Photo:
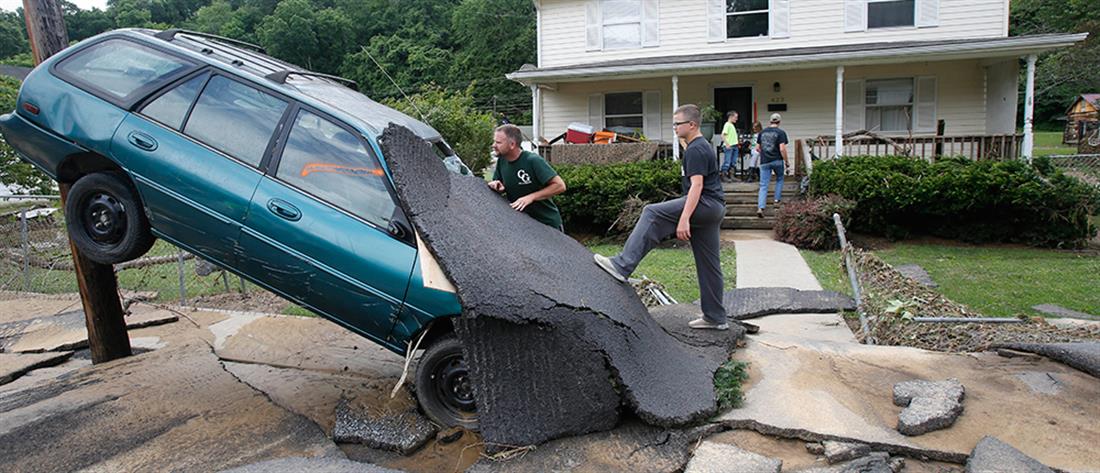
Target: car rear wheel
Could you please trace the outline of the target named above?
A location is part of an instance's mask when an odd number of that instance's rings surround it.
[[[418,364],[415,386],[418,402],[426,414],[434,421],[446,427],[459,426],[471,430],[477,430],[478,424],[476,406],[472,385],[459,340],[451,334],[437,340],[425,352]]]
[[[93,173],[80,178],[70,188],[65,206],[65,215],[71,241],[86,258],[101,264],[115,264],[138,258],[147,252],[155,241],[136,192],[125,177],[117,173]]]

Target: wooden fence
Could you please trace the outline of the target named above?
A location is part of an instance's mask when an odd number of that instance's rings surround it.
[[[865,137],[844,140],[842,155],[849,156],[870,155],[874,156],[891,155],[906,155],[932,159],[943,156],[962,156],[976,160],[984,160],[1017,159],[1021,157],[1023,134],[1006,134],[1000,135],[917,136],[911,137],[889,137],[895,143],[889,143],[880,139]],[[820,158],[828,158],[836,156],[835,139],[819,139],[811,143],[811,151]]]

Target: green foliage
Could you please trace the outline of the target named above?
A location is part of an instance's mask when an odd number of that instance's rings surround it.
[[[962,158],[946,158],[935,163],[904,157],[851,157],[825,162],[815,167],[811,180],[811,192],[815,195],[836,194],[857,202],[852,214],[852,230],[895,238],[915,233],[932,235],[972,242],[1018,242],[1038,246],[1074,247],[1082,245],[1097,232],[1088,217],[1100,210],[1100,191],[1076,179],[1057,172],[1047,178],[1022,161],[972,161]]]
[[[21,16],[15,13],[0,10],[0,58],[6,58],[29,51],[29,48],[25,32],[25,25]]]
[[[45,194],[52,193],[53,183],[47,176],[29,164],[22,161],[10,146],[0,138],[0,183],[13,187],[17,191],[24,191],[36,194]],[[20,84],[18,80],[4,76],[0,76],[0,111],[6,113],[14,110]]]
[[[437,130],[452,147],[467,166],[477,174],[489,164],[494,121],[490,114],[477,111],[473,105],[473,98],[469,90],[459,93],[449,92],[439,87],[430,86],[423,92],[410,96],[408,100],[391,99],[384,101],[386,105],[423,120]]]
[[[292,63],[301,65],[313,70],[329,73],[337,73],[343,57],[352,47],[351,38],[352,26],[351,21],[336,10],[329,8],[316,10],[316,5],[307,0],[281,0],[273,14],[265,18],[256,31],[261,44],[271,54]]]
[[[824,250],[839,248],[839,244],[836,226],[832,216],[835,212],[840,214],[844,223],[848,224],[848,217],[855,206],[853,201],[834,195],[830,195],[787,201],[779,207],[774,228],[777,239],[803,249]]]
[[[359,83],[364,93],[371,97],[390,98],[402,97],[399,88],[407,93],[418,93],[424,90],[421,82],[424,78],[437,77],[445,77],[453,59],[451,53],[443,49],[393,35],[372,37],[366,46],[346,58],[342,70],[342,75]]]
[[[657,202],[679,195],[681,185],[679,164],[671,161],[643,161],[645,162],[596,165],[563,165],[554,167],[567,185],[567,192],[554,198],[563,216],[565,227],[571,231],[587,230],[602,233],[612,224],[622,211],[624,202],[633,195],[644,201]]]
[[[714,378],[714,383],[715,393],[717,398],[719,411],[723,411],[728,409],[741,407],[743,400],[742,384],[748,380],[748,363],[743,361],[729,360],[721,365],[716,372]]]

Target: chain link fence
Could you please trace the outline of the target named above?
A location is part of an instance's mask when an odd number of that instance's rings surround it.
[[[78,293],[71,251],[59,198],[55,196],[2,196],[0,200],[0,299],[13,299],[31,294],[70,295]],[[120,290],[124,298],[142,300],[156,303],[251,310],[284,311],[290,305],[268,292],[162,240],[158,240],[147,254],[141,258],[114,266]]]
[[[1048,156],[1052,165],[1057,168],[1062,170],[1065,174],[1075,177],[1085,182],[1095,186],[1100,187],[1100,154],[1080,154],[1076,155],[1054,155]]]

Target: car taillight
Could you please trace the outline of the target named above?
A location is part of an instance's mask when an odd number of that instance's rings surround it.
[[[38,107],[33,104],[28,102],[24,102],[23,107],[23,109],[30,113],[34,115],[38,115],[40,111]]]

